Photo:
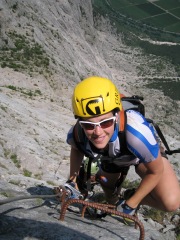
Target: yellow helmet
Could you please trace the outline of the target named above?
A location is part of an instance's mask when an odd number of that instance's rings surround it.
[[[75,87],[72,99],[72,105],[75,117],[75,118],[82,117],[91,117],[101,115],[109,112],[115,109],[122,110],[122,105],[119,92],[114,84],[109,79],[96,76],[92,76],[92,77],[87,78],[82,81]]]

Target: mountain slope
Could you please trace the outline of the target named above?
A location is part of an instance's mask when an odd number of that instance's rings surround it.
[[[138,66],[144,65],[148,76],[154,76],[153,68],[148,69],[148,65],[154,56],[143,56],[141,49],[127,47],[123,42],[123,36],[117,35],[115,31],[110,25],[108,20],[100,16],[94,17],[91,0],[63,1],[54,0],[46,1],[1,0],[0,8],[1,31],[0,46],[0,62],[1,66],[0,71],[0,125],[1,129],[0,144],[0,185],[2,198],[27,193],[29,189],[39,190],[38,185],[43,185],[45,189],[64,183],[68,177],[69,167],[69,147],[66,143],[66,134],[75,121],[71,109],[71,97],[74,85],[84,78],[91,75],[100,75],[112,79],[123,93],[144,94],[147,110],[147,114],[151,117],[155,117],[164,128],[165,133],[172,147],[179,146],[179,103],[163,96],[162,92],[149,90],[142,86],[143,78],[138,75]],[[11,211],[10,215],[4,214],[14,205],[3,205],[2,212],[9,226],[11,225],[10,216],[13,217],[13,224],[19,218],[33,218],[30,211]],[[173,66],[165,63],[159,75],[177,76]],[[17,202],[14,206],[19,206],[31,209],[37,202]],[[47,218],[46,208],[40,208],[36,215],[41,212],[39,221],[46,217],[46,221],[52,221]],[[171,161],[178,166],[178,158],[176,155]],[[5,228],[2,239],[9,239],[5,237],[9,228]],[[10,239],[15,239],[13,234],[14,228],[10,233]],[[154,111],[154,105],[157,106],[158,111]],[[25,239],[23,233],[19,239]],[[156,104],[151,100],[156,98]],[[122,233],[128,237],[128,233]],[[133,175],[132,179],[137,178]],[[178,168],[176,170],[179,175]]]

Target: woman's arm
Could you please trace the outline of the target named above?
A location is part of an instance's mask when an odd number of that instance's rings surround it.
[[[134,195],[129,199],[126,202],[130,207],[135,208],[139,205],[142,200],[155,188],[159,181],[163,173],[164,169],[163,162],[160,152],[159,151],[158,157],[153,161],[149,163],[144,164],[142,163],[139,165],[137,171],[140,176],[141,176],[142,180]]]
[[[70,160],[70,178],[68,178],[74,182],[76,182],[76,178],[79,173],[80,168],[84,155],[84,154],[79,151],[79,150],[72,146],[71,145]]]

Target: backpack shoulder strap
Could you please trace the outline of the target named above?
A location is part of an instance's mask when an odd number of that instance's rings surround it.
[[[120,118],[119,133],[118,133],[120,145],[121,152],[122,156],[124,154],[130,153],[133,154],[128,150],[127,146],[126,137],[126,131],[127,117],[126,113],[123,109],[119,114],[120,114]]]
[[[120,120],[119,129],[120,132],[125,130],[126,121],[127,119],[126,118],[126,114],[123,108],[119,113]]]
[[[158,125],[159,124],[157,124],[152,120],[148,118],[145,119],[150,123],[152,123],[158,134],[163,143],[166,148],[165,153],[169,155],[171,155],[175,153],[180,153],[180,148],[172,150],[170,150],[169,146],[161,130]]]

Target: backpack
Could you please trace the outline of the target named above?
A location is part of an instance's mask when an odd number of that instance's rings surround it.
[[[142,102],[144,98],[140,96],[136,95],[134,95],[130,97],[126,97],[123,95],[121,95],[121,97],[123,108],[125,112],[128,110],[134,110],[140,112],[145,118],[145,108]],[[165,147],[166,148],[165,153],[169,155],[171,155],[175,153],[180,153],[180,148],[172,150],[170,148],[162,132],[157,123],[155,123],[152,119],[146,118],[147,122],[151,123],[154,127],[158,135]],[[122,147],[121,149],[125,148],[126,143],[125,134],[126,118],[121,122],[125,122],[122,124],[125,126],[120,126],[120,131],[119,136],[121,136],[122,142]],[[124,117],[120,116],[122,120],[122,118]]]

